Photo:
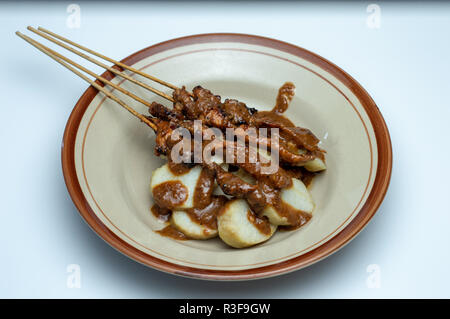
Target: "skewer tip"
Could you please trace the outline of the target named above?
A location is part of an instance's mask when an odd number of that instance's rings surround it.
[[[15,34],[22,39],[29,42],[28,38],[27,40],[28,37],[19,31],[16,31]]]

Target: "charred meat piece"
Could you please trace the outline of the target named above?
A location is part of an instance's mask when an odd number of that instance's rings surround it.
[[[200,86],[196,86],[193,90],[192,97],[185,89],[185,87],[175,90],[173,94],[174,100],[174,109],[175,109],[185,115],[187,119],[193,120],[198,119],[204,121],[205,125],[213,126],[223,129],[229,127],[233,127],[244,123],[248,123],[252,114],[256,113],[256,109],[249,108],[243,103],[236,100],[226,99],[224,103],[221,102],[221,97],[212,93],[208,90],[203,88]]]
[[[184,116],[178,110],[174,109],[170,109],[163,105],[155,102],[152,102],[152,103],[149,108],[149,113],[153,116],[161,120],[167,120],[165,121],[176,120],[183,120]]]
[[[252,114],[256,113],[256,109],[247,108],[246,104],[243,103],[237,100],[231,99],[226,99],[221,107],[224,112],[229,120],[235,125],[245,124],[249,123],[251,118]]]

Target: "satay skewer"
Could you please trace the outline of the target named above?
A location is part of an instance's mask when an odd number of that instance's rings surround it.
[[[24,39],[25,39],[43,52],[48,55],[67,68],[68,65],[65,63],[61,63],[63,60],[95,78],[100,81],[116,89],[148,107],[153,116],[160,118],[158,114],[153,114],[152,109],[152,105],[155,103],[150,103],[138,96],[111,82],[103,77],[98,75],[86,68],[51,49],[36,41],[19,33],[18,34]],[[278,146],[281,157],[287,159],[289,163],[292,159],[295,162],[305,162],[312,159],[311,155],[299,154],[295,154],[289,151],[285,150],[283,146]],[[149,126],[156,132],[158,127],[147,117],[138,113],[134,110],[130,110],[128,104],[125,108],[134,115],[139,114],[139,119],[146,118],[144,122],[148,125],[149,122],[153,124]],[[254,141],[258,144],[262,143],[272,148],[270,137],[267,141],[258,139]],[[30,27],[28,29],[48,39],[49,37],[41,32]],[[68,47],[64,44],[50,38],[50,40],[68,49],[73,52],[70,47]],[[99,62],[97,63],[109,70],[115,70]],[[84,54],[75,50],[75,52],[82,57],[89,58]],[[168,98],[165,94],[158,94],[160,95],[172,101],[174,101],[172,97]],[[81,77],[89,83],[94,82],[81,75]],[[117,102],[117,96],[107,96],[109,97]],[[68,68],[68,69],[80,76],[79,71],[75,73],[73,68]],[[119,104],[124,107],[123,101],[119,102]],[[132,79],[131,77],[125,76],[126,79]],[[94,87],[98,88],[98,84],[94,85]],[[153,92],[156,89],[151,88]],[[105,90],[99,90],[103,92]]]
[[[150,108],[151,108],[152,104],[118,85],[115,84],[103,77],[96,74],[83,66],[64,56],[42,44],[20,33],[17,34],[32,44],[46,54],[53,58],[65,67],[69,66],[65,63],[61,63],[60,59],[75,67],[90,75],[103,83],[108,85],[129,96],[139,102]],[[94,81],[88,80],[85,76],[81,77],[89,83],[91,83]],[[117,102],[117,97],[115,95],[114,97],[108,96],[109,97]],[[130,111],[129,106],[126,106],[127,110],[134,114],[135,111]],[[69,70],[74,71],[74,68],[68,68]],[[139,118],[142,120],[142,115],[140,114]],[[80,76],[79,72],[73,72],[75,73]],[[156,133],[156,128],[152,127],[154,130]],[[123,100],[122,103],[118,102],[120,104],[123,106]],[[97,88],[99,86],[95,85],[93,86]],[[261,143],[258,139],[258,144]]]
[[[27,29],[44,38],[56,44],[77,55],[105,69],[128,80],[133,83],[142,87],[174,103],[173,97],[150,86],[140,81],[121,71],[107,65],[69,46],[64,43],[54,39],[46,34],[28,25]]]
[[[139,70],[125,64],[121,62],[115,60],[104,55],[72,41],[66,38],[48,30],[38,26],[38,30],[43,32],[56,38],[62,41],[74,46],[91,54],[101,58],[116,65],[149,79],[165,86],[172,89],[178,89],[178,87],[172,84],[157,78]]]
[[[133,115],[139,119],[150,127],[157,133],[158,127],[145,116],[139,113],[129,106],[124,102],[109,91],[77,70],[68,63],[66,62],[56,54],[56,52],[46,47],[38,42],[27,36],[17,31],[16,34],[23,39],[35,47],[39,50],[53,59],[60,64],[65,67],[103,93],[109,98],[113,100],[123,107]],[[108,80],[104,79],[104,80],[109,82]]]
[[[158,126],[149,119],[150,118],[139,113],[109,91],[74,68],[75,67],[90,75],[100,81],[114,88],[131,97],[137,101],[140,102],[150,108],[152,104],[146,101],[125,89],[115,84],[103,77],[98,75],[86,68],[68,58],[49,48],[35,40],[19,32],[16,32],[17,35],[62,65],[74,73],[100,91],[123,107],[132,114],[151,127],[156,134],[158,131]]]
[[[224,192],[235,197],[245,198],[254,211],[260,213],[271,203],[270,196],[264,195],[269,186],[279,198],[282,190],[293,184],[291,176],[285,173],[281,167],[278,169],[277,173],[266,176],[260,173],[260,166],[247,163],[242,168],[249,173],[255,176],[257,183],[254,185],[246,183],[244,180],[222,169],[218,164],[204,163],[200,165],[214,172],[214,177]],[[17,35],[74,73],[111,99],[120,105],[133,115],[153,129],[157,135],[165,130],[160,127],[161,119],[153,117],[148,117],[139,113],[99,83],[89,78],[84,74],[79,71],[80,70],[88,74],[103,83],[109,85],[127,95],[142,103],[151,109],[153,104],[146,101],[106,79],[102,77],[51,49],[30,38],[16,31]],[[240,187],[236,189],[229,187],[231,181]],[[226,141],[222,141],[226,144]]]
[[[49,52],[53,55],[61,59],[95,78],[104,83],[123,93],[128,96],[150,108],[152,103],[145,100],[131,92],[103,77],[97,74],[81,65],[66,57],[53,50],[46,46],[41,44],[34,40],[32,40],[38,43],[45,50]]]
[[[35,47],[39,50],[53,59],[57,62],[71,71],[75,74],[103,93],[109,98],[113,100],[124,108],[133,115],[139,119],[150,127],[157,133],[157,126],[146,117],[135,110],[109,91],[104,87],[89,78],[64,61],[55,54],[51,52],[52,50],[47,48],[38,42],[27,36],[17,31],[16,34],[17,35]],[[108,84],[112,84],[109,80],[103,79],[109,82]],[[116,89],[120,87],[113,84]]]

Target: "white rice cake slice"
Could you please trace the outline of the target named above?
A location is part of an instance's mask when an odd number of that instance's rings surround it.
[[[280,192],[281,200],[294,208],[310,214],[313,212],[315,205],[313,200],[308,190],[302,181],[296,178],[292,178],[292,185],[289,187],[284,189]],[[291,225],[286,217],[281,215],[272,205],[268,205],[262,212],[262,216],[266,216],[272,224],[277,225]]]
[[[161,167],[155,170],[152,174],[150,186],[150,189],[153,195],[153,189],[157,186],[163,183],[173,181],[177,181],[181,183],[187,190],[187,197],[185,201],[179,205],[174,208],[179,209],[188,209],[193,207],[194,192],[202,170],[202,167],[198,165],[190,169],[187,173],[180,175],[173,174],[170,170],[168,164],[166,164]]]
[[[227,203],[221,212],[218,217],[218,227],[219,237],[227,244],[235,248],[242,248],[252,246],[263,242],[269,239],[274,233],[276,231],[277,227],[269,223],[270,233],[265,234],[258,229],[249,219],[248,215],[249,213],[254,214],[250,209],[246,201],[242,199],[236,199]]]
[[[218,230],[210,228],[205,225],[201,225],[192,220],[188,213],[184,211],[179,211],[177,210],[172,212],[171,220],[170,221],[172,226],[176,228],[179,231],[183,233],[187,236],[194,239],[199,239],[203,240],[215,237],[218,235]]]

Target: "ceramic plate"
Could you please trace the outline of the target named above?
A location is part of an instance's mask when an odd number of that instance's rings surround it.
[[[67,123],[62,150],[63,171],[69,192],[81,215],[97,234],[118,250],[133,259],[151,267],[174,274],[202,279],[225,280],[239,280],[269,277],[296,270],[314,263],[336,251],[357,235],[375,213],[386,193],[390,179],[392,160],[391,144],[387,127],[377,107],[366,91],[351,77],[337,66],[315,54],[296,46],[273,39],[241,34],[205,34],[171,40],[143,49],[121,61],[178,86],[185,85],[189,90],[199,84],[222,96],[236,98],[262,111],[273,108],[278,89],[284,82],[291,81],[297,86],[296,95],[285,115],[297,125],[309,128],[322,140],[322,146],[327,152],[328,169],[315,180],[310,190],[317,205],[312,220],[304,227],[296,231],[276,233],[269,241],[251,248],[238,250],[228,247],[220,239],[177,241],[160,235],[154,231],[165,226],[150,213],[152,201],[149,189],[150,178],[153,170],[165,162],[154,155],[154,135],[152,130],[91,87],[81,96]],[[147,99],[170,105],[168,102],[107,72],[104,76]],[[137,110],[147,114],[146,107],[116,91],[115,93]],[[141,80],[171,94],[168,89],[137,76]]]

